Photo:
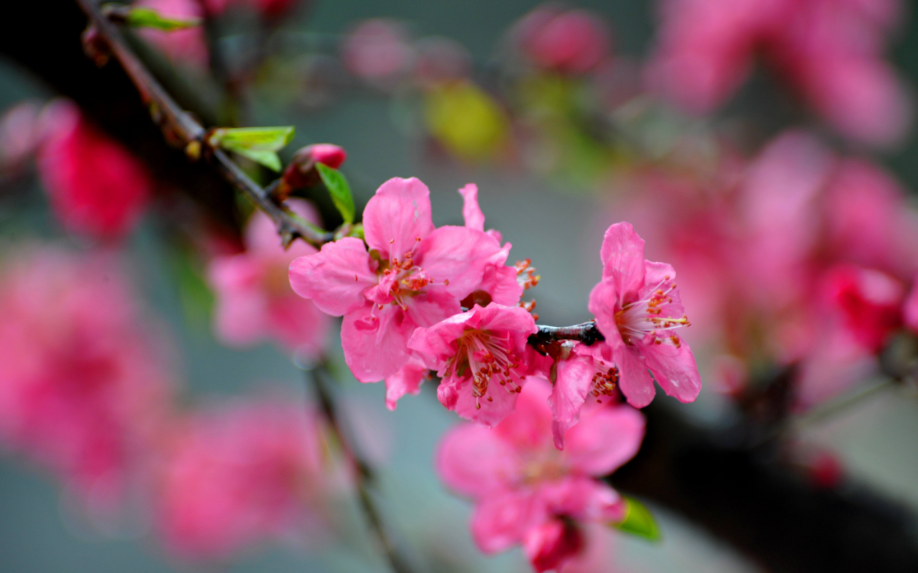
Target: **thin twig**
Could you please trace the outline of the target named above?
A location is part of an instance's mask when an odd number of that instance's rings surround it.
[[[194,117],[183,111],[128,46],[121,33],[103,14],[94,0],[75,0],[83,11],[138,90],[143,100],[151,109],[151,113],[166,135],[178,140],[186,150],[206,147],[206,130]],[[285,247],[298,237],[317,247],[334,239],[334,234],[313,228],[293,214],[285,205],[274,202],[264,189],[249,178],[235,162],[222,150],[216,149],[211,153],[203,153],[230,184],[250,198],[257,206],[271,217]]]
[[[379,511],[372,497],[369,487],[375,478],[372,468],[353,446],[343,430],[333,396],[322,373],[327,370],[324,361],[307,371],[307,376],[315,391],[322,411],[345,457],[355,472],[355,477],[358,493],[358,499],[370,527],[380,544],[394,573],[410,573],[411,569],[400,554],[394,541],[390,536],[383,522]]]

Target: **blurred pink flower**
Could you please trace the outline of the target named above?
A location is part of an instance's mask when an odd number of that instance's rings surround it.
[[[902,325],[902,306],[906,293],[904,285],[894,278],[880,271],[845,264],[830,270],[826,279],[828,295],[842,315],[844,324],[854,338],[867,349],[877,354],[883,347],[890,335]]]
[[[569,356],[558,358],[556,370],[557,376],[549,401],[553,416],[552,427],[555,445],[559,449],[563,449],[565,432],[579,421],[582,409],[589,402],[601,403],[617,399],[617,388],[620,381],[620,374],[612,358],[611,346],[600,344],[589,346],[574,342],[569,349]]]
[[[322,311],[335,316],[344,316],[341,336],[345,359],[356,378],[363,382],[375,382],[393,375],[409,361],[408,340],[416,328],[430,326],[461,311],[460,302],[480,283],[485,267],[501,249],[495,240],[483,232],[463,227],[446,226],[435,229],[432,222],[428,188],[420,180],[393,178],[382,185],[368,203],[363,214],[366,243],[356,238],[345,238],[324,245],[319,253],[298,258],[290,265],[290,283],[296,293],[313,301]]]
[[[22,168],[36,153],[43,139],[40,118],[40,103],[32,100],[25,100],[6,110],[0,118],[0,175],[5,175],[9,172],[15,172]]]
[[[514,33],[514,40],[517,50],[538,67],[563,73],[582,74],[590,71],[611,55],[612,40],[607,24],[596,14],[583,10],[568,10],[556,4],[546,4],[537,8],[525,16],[516,26]]]
[[[596,478],[612,473],[637,453],[644,434],[644,419],[639,413],[627,406],[593,408],[584,413],[582,421],[568,432],[567,448],[562,452],[555,449],[550,428],[551,414],[547,402],[551,386],[544,378],[534,377],[525,384],[515,411],[494,429],[464,423],[449,431],[437,451],[437,471],[449,488],[476,501],[471,527],[476,544],[484,553],[496,553],[522,543],[536,571],[556,569],[581,552],[581,524],[614,522],[625,517],[618,493]]]
[[[616,223],[606,231],[602,245],[603,279],[591,292],[589,307],[605,340],[599,345],[610,347],[609,363],[614,360],[620,374],[620,387],[628,402],[635,407],[645,407],[655,395],[654,378],[667,393],[683,402],[693,402],[701,390],[701,381],[693,355],[688,345],[671,331],[688,325],[675,283],[675,272],[671,265],[644,260],[644,242],[629,223]]]
[[[120,145],[93,127],[73,103],[66,100],[59,100],[50,105],[43,117],[45,140],[39,151],[38,162],[39,175],[50,197],[53,210],[68,229],[103,239],[119,238],[132,229],[144,211],[151,195],[153,184],[149,174],[143,164]]]
[[[387,83],[399,78],[410,69],[414,55],[409,36],[402,25],[397,21],[385,19],[371,19],[360,23],[349,32],[341,48],[343,62],[348,71],[359,79],[375,83]]]
[[[528,375],[546,370],[550,364],[528,346],[526,339],[537,331],[532,315],[524,309],[493,303],[483,308],[476,305],[469,311],[451,316],[428,328],[417,328],[407,345],[428,368],[436,370],[442,379],[438,389],[438,396],[443,406],[465,418],[490,426],[494,426],[512,412]]]
[[[321,441],[318,417],[296,399],[264,398],[257,401],[239,401],[209,408],[190,417],[175,439],[172,450],[164,461],[160,494],[160,527],[170,548],[181,556],[197,558],[221,558],[267,539],[277,538],[308,525],[314,514],[307,505],[323,490]]]
[[[217,334],[222,341],[235,346],[248,346],[265,337],[272,337],[287,348],[308,358],[316,358],[322,353],[331,319],[311,302],[296,295],[290,286],[288,275],[290,263],[298,257],[315,254],[318,250],[302,241],[296,241],[286,250],[282,247],[274,224],[266,214],[257,211],[249,221],[244,238],[246,251],[236,255],[215,257],[210,263],[208,275],[216,297],[214,325]],[[296,199],[291,199],[286,202],[295,212],[309,222],[319,224],[318,215],[309,203]]]
[[[139,31],[140,35],[158,48],[171,60],[173,64],[189,66],[198,69],[203,69],[207,67],[209,62],[209,53],[202,27],[198,26],[185,29],[167,32],[153,29],[143,29]],[[199,0],[139,0],[133,6],[151,8],[163,16],[178,19],[201,19],[204,15],[203,7]],[[207,0],[208,8],[215,13],[220,13],[224,4],[217,0]]]
[[[151,333],[151,324],[140,317],[135,296],[112,258],[102,255],[80,255],[56,248],[31,246],[10,251],[0,274],[0,423],[0,441],[54,471],[94,509],[109,509],[116,504],[149,456],[170,406],[171,385],[164,369],[165,345]]]
[[[901,141],[912,119],[913,109],[905,88],[893,69],[880,58],[890,32],[899,18],[903,4],[897,0],[882,0],[878,2],[819,0],[737,0],[728,2],[717,0],[666,0],[661,10],[661,29],[658,44],[648,69],[650,84],[661,94],[690,112],[707,113],[723,103],[747,77],[758,54],[843,135],[873,145],[887,145]]]

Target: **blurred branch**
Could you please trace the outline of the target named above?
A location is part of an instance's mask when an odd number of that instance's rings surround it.
[[[381,546],[394,573],[411,573],[411,569],[400,555],[394,541],[388,533],[373,499],[369,487],[375,478],[372,468],[366,460],[357,452],[343,429],[332,392],[328,387],[323,373],[329,373],[326,364],[322,362],[306,372],[307,376],[316,393],[320,407],[348,463],[353,470],[358,492],[358,499],[372,531]]]
[[[285,205],[275,203],[263,188],[250,179],[238,165],[221,149],[206,149],[206,130],[197,120],[183,110],[162,87],[128,46],[118,29],[102,13],[94,0],[76,0],[114,57],[120,64],[138,90],[144,102],[150,107],[151,113],[168,138],[175,138],[191,157],[204,155],[228,182],[248,197],[273,220],[284,245],[288,245],[298,237],[317,247],[333,239],[333,234],[316,231],[296,217]],[[201,153],[202,148],[210,152]]]

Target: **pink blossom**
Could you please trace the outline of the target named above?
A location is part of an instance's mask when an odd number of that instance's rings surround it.
[[[290,265],[290,283],[296,293],[312,300],[319,309],[334,316],[344,316],[341,336],[346,362],[357,379],[364,382],[373,382],[389,377],[401,369],[409,360],[408,340],[416,328],[430,326],[461,311],[460,302],[480,284],[485,267],[501,249],[494,239],[483,232],[463,227],[446,226],[435,229],[432,223],[428,188],[419,180],[394,178],[383,184],[367,204],[363,216],[366,244],[355,238],[346,238],[324,245],[319,253],[298,258]]]
[[[175,65],[186,65],[201,70],[205,69],[208,65],[209,59],[209,53],[202,26],[196,26],[186,29],[166,32],[152,29],[143,29],[139,31],[140,35],[160,49]],[[199,19],[203,17],[203,6],[198,0],[140,0],[133,5],[156,10],[161,16],[179,19]],[[208,0],[207,4],[215,4],[210,9],[217,7],[219,0]],[[212,13],[218,13],[222,10],[217,10]]]
[[[550,428],[551,414],[547,402],[551,387],[545,379],[533,376],[524,386],[515,411],[493,430],[474,424],[460,424],[447,434],[437,451],[437,471],[450,488],[473,499],[476,505],[472,519],[472,534],[478,547],[486,553],[496,553],[522,543],[537,572],[558,567],[581,551],[580,524],[612,522],[623,518],[621,499],[615,491],[595,478],[611,473],[636,454],[644,433],[644,420],[639,413],[627,406],[593,408],[584,413],[582,421],[568,433],[567,447],[563,452],[555,449]]]
[[[607,26],[598,15],[584,10],[566,10],[557,6],[548,4],[537,8],[525,16],[517,26],[515,32],[517,49],[538,67],[566,73],[583,74],[598,66],[603,60],[610,56],[612,40]]]
[[[225,404],[196,413],[186,421],[164,463],[160,488],[160,527],[170,548],[183,557],[220,558],[266,539],[276,538],[306,525],[312,516],[306,504],[323,490],[321,444],[317,416],[295,400],[271,398]]]
[[[489,426],[495,425],[512,412],[527,376],[546,368],[545,361],[528,346],[526,339],[537,331],[532,315],[520,307],[508,307],[494,303],[483,308],[476,305],[469,311],[454,315],[428,328],[418,328],[407,344],[429,368],[437,371],[442,380],[438,388],[438,397],[444,406],[464,418],[474,420]]]
[[[628,223],[617,223],[606,231],[601,251],[603,266],[603,280],[591,291],[589,308],[596,318],[597,325],[611,351],[620,373],[620,387],[628,402],[635,407],[644,407],[653,399],[655,392],[650,372],[667,394],[685,402],[692,402],[700,392],[701,382],[691,349],[672,331],[688,325],[675,283],[675,270],[669,265],[644,260],[644,242]]]
[[[902,303],[906,294],[904,285],[894,278],[878,270],[861,268],[850,265],[842,265],[830,271],[827,280],[827,288],[829,297],[842,314],[845,326],[859,343],[869,350],[875,353],[880,351],[888,338],[901,324],[902,316]]]
[[[301,241],[294,242],[287,251],[282,247],[273,222],[267,215],[259,212],[253,215],[246,229],[244,253],[217,257],[211,261],[208,274],[216,296],[214,326],[217,334],[222,341],[235,346],[248,346],[265,337],[272,337],[288,348],[312,359],[322,352],[331,319],[310,301],[297,296],[290,287],[288,272],[290,264],[297,257],[315,254],[317,249]],[[305,220],[318,224],[318,215],[306,201],[291,199],[286,203]]]
[[[146,460],[169,409],[170,388],[163,342],[153,334],[155,328],[141,318],[133,292],[113,259],[102,255],[82,255],[54,248],[33,246],[11,250],[0,274],[0,403],[0,438],[3,444],[55,472],[93,509],[111,510]]]
[[[748,76],[757,55],[782,77],[843,135],[873,145],[885,145],[901,141],[912,118],[913,110],[905,88],[893,69],[880,58],[903,5],[897,0],[875,2],[820,0],[736,0],[728,2],[717,0],[667,0],[662,6],[660,39],[648,69],[650,84],[665,97],[691,112],[707,113],[723,103]]]
[[[393,81],[409,70],[414,55],[407,32],[399,22],[385,19],[373,19],[362,22],[350,31],[342,47],[342,58],[346,68],[356,77],[373,83],[385,83]]]
[[[104,239],[112,239],[124,235],[135,225],[145,209],[152,191],[152,181],[143,164],[117,143],[101,133],[85,119],[73,102],[61,100],[51,105],[46,114],[47,136],[38,156],[38,172],[50,198],[52,207],[59,219],[71,230]]]

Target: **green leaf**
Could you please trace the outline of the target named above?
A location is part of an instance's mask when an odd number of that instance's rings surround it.
[[[320,175],[322,180],[329,192],[333,202],[347,224],[353,223],[355,214],[355,208],[353,199],[349,185],[343,174],[337,170],[321,163],[317,163],[316,167]]]
[[[291,125],[286,127],[250,128],[221,128],[213,130],[209,138],[209,144],[234,152],[277,172],[281,171],[282,165],[276,152],[285,146],[292,140],[295,130]]]
[[[655,542],[661,538],[661,534],[655,519],[648,508],[634,498],[623,496],[623,500],[625,504],[625,518],[620,522],[611,524],[616,528],[624,532],[641,537]]]
[[[195,27],[201,25],[201,20],[196,18],[180,19],[164,17],[151,8],[136,7],[130,9],[127,14],[126,22],[129,26],[137,28],[152,28],[165,31],[171,31]]]

